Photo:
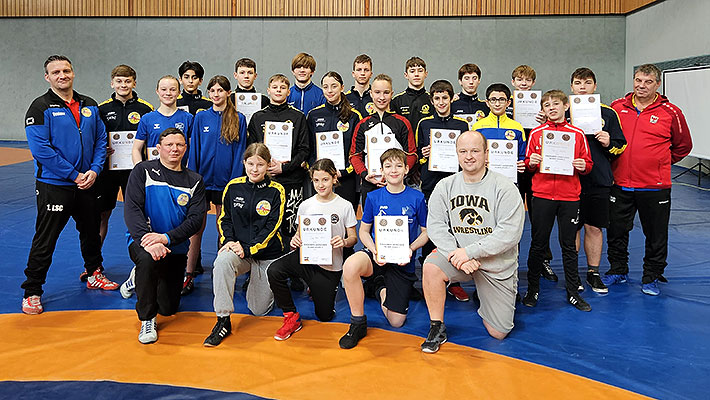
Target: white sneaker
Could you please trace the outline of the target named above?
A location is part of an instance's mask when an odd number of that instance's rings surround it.
[[[139,342],[146,344],[154,343],[158,340],[157,327],[155,317],[150,320],[145,321],[141,321],[141,327],[138,338]]]
[[[127,280],[122,284],[120,288],[120,292],[123,298],[126,299],[130,298],[133,294],[135,289],[135,271],[136,267],[134,266],[131,271]]]

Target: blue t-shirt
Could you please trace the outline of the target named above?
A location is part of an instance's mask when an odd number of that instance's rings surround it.
[[[420,235],[420,227],[426,227],[427,207],[423,193],[406,186],[404,191],[394,194],[389,192],[386,187],[383,187],[368,193],[363,211],[362,219],[362,223],[373,224],[375,216],[393,216],[408,215],[409,237],[410,244]],[[415,257],[414,253],[409,264],[404,267],[406,272],[414,273],[415,269]],[[374,241],[374,230],[372,230],[371,235]]]
[[[186,138],[186,141],[189,141],[189,134],[193,119],[192,115],[184,110],[178,109],[172,116],[166,116],[156,110],[146,114],[142,117],[137,127],[136,139],[145,141],[146,147],[155,147],[158,143],[159,136],[166,128],[176,128],[182,131]]]

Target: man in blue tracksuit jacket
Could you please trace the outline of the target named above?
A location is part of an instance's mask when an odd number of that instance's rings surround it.
[[[294,85],[290,88],[290,92],[287,99],[287,104],[301,111],[305,116],[314,108],[322,104],[326,101],[321,88],[315,85],[311,80],[316,68],[316,61],[312,56],[306,53],[300,53],[293,58],[291,68],[293,74],[295,79]]]
[[[87,288],[114,290],[118,288],[117,284],[106,279],[99,268],[102,262],[97,195],[94,184],[104,165],[107,141],[104,124],[101,120],[97,104],[94,100],[73,90],[74,71],[71,62],[64,56],[54,55],[45,60],[45,78],[50,84],[50,89],[32,102],[25,117],[26,135],[35,165],[37,208],[36,228],[25,272],[27,279],[21,286],[24,290],[22,309],[26,314],[40,314],[43,310],[40,298],[57,240],[70,217],[75,220],[79,235],[84,265],[89,275],[87,282]]]

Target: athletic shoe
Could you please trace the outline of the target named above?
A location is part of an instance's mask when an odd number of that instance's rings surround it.
[[[133,294],[135,290],[135,273],[136,267],[134,266],[131,271],[127,280],[122,284],[120,288],[120,292],[123,298],[126,299],[130,298]]]
[[[447,292],[454,297],[457,301],[462,302],[468,302],[470,299],[470,297],[460,285],[461,284],[452,284],[447,287]]]
[[[660,290],[658,286],[658,279],[657,279],[649,283],[643,284],[642,285],[642,292],[645,294],[653,296],[657,296],[660,294]]]
[[[181,296],[184,296],[190,294],[194,289],[194,279],[193,274],[189,273],[187,273],[184,278],[183,286],[181,292]]]
[[[626,274],[605,274],[600,277],[602,283],[608,287],[614,284],[621,283],[626,283],[628,279],[628,275]]]
[[[156,342],[158,339],[156,320],[154,316],[151,320],[141,321],[141,326],[138,338],[139,342],[143,344],[148,344]]]
[[[351,323],[348,332],[339,340],[339,344],[341,348],[346,349],[350,349],[355,347],[361,339],[365,337],[367,333],[367,323],[355,324]]]
[[[539,290],[531,290],[529,288],[522,300],[522,303],[526,306],[531,307],[535,307],[537,304],[539,296]]]
[[[598,272],[588,272],[586,280],[587,282],[594,292],[599,293],[608,293],[608,289],[606,285],[602,281]]]
[[[210,335],[204,340],[203,345],[206,347],[214,347],[220,344],[224,338],[231,334],[231,324],[230,315],[225,317],[218,317],[217,322],[214,327]]]
[[[543,263],[543,268],[541,274],[542,277],[549,281],[556,282],[558,281],[558,277],[552,269],[550,265],[550,260],[544,260]]]
[[[97,269],[92,275],[88,277],[86,284],[87,288],[90,289],[116,290],[120,286],[115,282],[111,281],[102,274],[101,270]]]
[[[80,274],[79,278],[81,282],[86,282],[89,276],[89,274],[87,270],[85,268],[84,271]],[[98,268],[103,274],[104,270],[103,266],[99,266]]]
[[[444,323],[439,323],[437,324],[431,323],[429,332],[425,341],[422,343],[421,348],[422,352],[427,353],[436,353],[439,349],[441,345],[447,342],[447,338],[446,329]]]
[[[567,301],[576,308],[581,311],[589,312],[592,309],[590,305],[577,293],[568,293]]]
[[[22,312],[29,315],[34,315],[39,314],[43,312],[43,307],[41,303],[41,298],[37,295],[33,295],[23,299],[22,304]]]
[[[288,312],[284,314],[284,322],[281,328],[277,330],[276,334],[274,336],[275,339],[281,341],[288,339],[292,334],[298,331],[302,328],[302,324],[300,318],[300,314],[297,312]]]

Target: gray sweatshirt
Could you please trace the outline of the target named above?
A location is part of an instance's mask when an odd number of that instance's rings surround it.
[[[525,219],[522,201],[517,187],[506,177],[489,169],[480,182],[472,183],[464,182],[463,172],[456,173],[441,180],[435,187],[428,204],[427,232],[430,239],[437,247],[438,251],[448,258],[449,253],[459,248],[464,248],[468,257],[478,260],[481,264],[480,269],[497,279],[505,279],[517,272],[518,262],[518,244],[521,238]]]

